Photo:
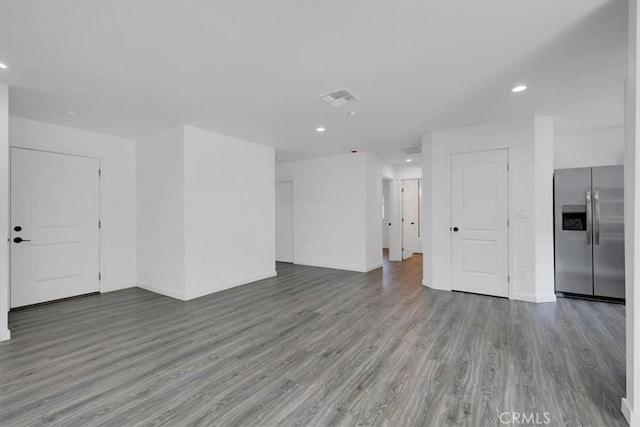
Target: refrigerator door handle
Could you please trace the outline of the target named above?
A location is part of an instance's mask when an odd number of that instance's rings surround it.
[[[595,190],[593,198],[594,209],[593,216],[593,232],[594,236],[593,239],[595,245],[600,245],[600,209],[599,192]]]
[[[591,191],[587,191],[586,194],[586,239],[587,245],[591,245],[592,231],[592,210]]]

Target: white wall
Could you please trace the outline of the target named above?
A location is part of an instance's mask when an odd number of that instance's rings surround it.
[[[532,120],[496,123],[439,131],[423,137],[423,225],[424,249],[423,284],[436,289],[451,290],[450,187],[450,159],[452,154],[472,151],[507,148],[511,167],[509,176],[510,256],[510,298],[534,302],[555,301],[553,274],[549,275],[553,267],[553,257],[552,222],[546,216],[552,215],[552,188],[549,184],[552,176],[553,134],[551,119],[537,118]]]
[[[534,246],[535,255],[533,280],[534,290],[532,295],[535,300],[546,301],[550,299],[554,300],[555,288],[555,259],[553,203],[554,146],[554,126],[553,119],[546,117],[534,117],[534,185],[533,190],[534,204],[532,213],[535,237]],[[529,286],[526,290],[515,290],[521,295],[525,296],[533,289]]]
[[[137,141],[138,247],[138,278],[140,287],[183,300],[191,299],[275,275],[275,224],[274,149],[188,126],[181,126],[149,138]]]
[[[638,31],[638,23],[640,19],[640,11],[636,1],[629,1],[629,69],[627,79],[625,114],[625,132],[626,136],[625,151],[625,222],[626,308],[626,396],[622,401],[622,411],[631,427],[640,427],[640,266],[640,151],[637,146],[640,139],[640,110],[637,105],[640,100],[640,88],[638,84],[639,61],[640,35]]]
[[[294,229],[294,263],[362,272],[377,268],[382,265],[382,225],[381,213],[382,177],[393,179],[395,173],[392,166],[368,153],[360,152],[356,154],[350,154],[320,158],[309,160],[277,163],[276,168],[276,181],[293,181]],[[396,218],[395,209],[392,204],[391,215]],[[391,199],[397,197],[392,189]],[[400,250],[392,247],[391,252]]]
[[[138,286],[156,292],[176,298],[186,299],[185,259],[184,160],[183,127],[179,126],[149,138],[139,139],[136,143],[137,234]]]
[[[11,336],[8,327],[9,293],[9,245],[8,241],[9,219],[9,149],[8,130],[9,126],[8,117],[8,86],[0,84],[0,319],[0,341],[8,340]]]
[[[397,180],[417,179],[421,179],[423,175],[423,169],[422,165],[418,164],[406,164],[408,165],[395,166],[395,175]]]
[[[185,125],[184,132],[185,244],[187,299],[196,297],[265,278],[275,276],[275,149]]]
[[[10,116],[9,121],[9,141],[11,146],[95,157],[99,158],[102,175],[100,187],[100,197],[102,228],[101,233],[101,269],[102,277],[100,288],[103,292],[135,286],[136,278],[136,243],[135,144],[133,140],[114,137],[96,133]]]
[[[277,163],[276,168],[276,180],[293,180],[294,226],[294,263],[299,264],[358,271],[366,271],[366,225],[367,177],[366,154],[362,153],[350,154],[300,161]],[[382,251],[381,245],[377,248]]]
[[[554,169],[585,167],[616,165],[623,164],[624,158],[625,130],[623,126],[577,132],[556,132],[554,140]]]

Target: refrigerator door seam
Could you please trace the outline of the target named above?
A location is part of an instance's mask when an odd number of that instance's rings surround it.
[[[594,245],[600,245],[600,210],[599,193],[598,191],[594,191],[593,201],[594,205],[594,217],[593,221],[594,239]]]
[[[592,208],[591,195],[591,191],[587,191],[586,194],[586,241],[587,245],[591,245],[592,235]]]

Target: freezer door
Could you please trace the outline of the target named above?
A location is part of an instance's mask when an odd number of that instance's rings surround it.
[[[577,168],[575,169],[560,169],[555,171],[554,181],[555,259],[555,275],[556,291],[561,292],[589,295],[593,295],[592,231],[591,174],[591,168]]]
[[[624,175],[622,166],[608,166],[606,167],[593,167],[592,172],[593,210],[593,259],[594,281],[594,295],[599,296],[621,298],[625,298],[624,225],[624,204],[623,199],[624,191],[623,187]]]

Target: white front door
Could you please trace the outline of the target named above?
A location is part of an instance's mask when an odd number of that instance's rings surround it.
[[[504,297],[508,296],[508,150],[486,151],[452,155],[452,219],[451,226],[452,248],[452,289],[462,291]]]
[[[31,150],[11,148],[11,307],[17,307],[99,291],[99,161],[96,159]]]
[[[285,182],[276,182],[276,261],[293,263],[293,181],[287,181]]]
[[[418,206],[419,196],[419,180],[416,179],[402,181],[402,199],[403,219],[402,223],[403,237],[402,247],[403,259],[409,258],[416,252],[421,252],[419,245],[418,225],[419,221],[419,210]]]

